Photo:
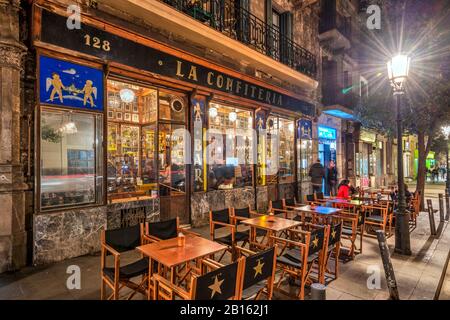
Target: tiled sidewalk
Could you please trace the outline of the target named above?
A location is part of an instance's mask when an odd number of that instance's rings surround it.
[[[100,256],[85,256],[72,259],[48,266],[28,267],[13,274],[0,274],[0,299],[100,299]],[[442,235],[440,239],[436,239],[430,236],[428,217],[426,213],[419,215],[418,226],[411,234],[411,248],[414,255],[407,257],[392,254],[392,260],[401,299],[433,299],[435,294],[450,247],[450,231],[446,222],[442,226]],[[327,299],[339,300],[358,299],[368,300],[377,299],[388,299],[388,293],[377,241],[375,238],[365,237],[363,253],[356,256],[354,260],[340,265],[340,271],[339,278],[327,284]],[[69,275],[66,271],[69,265],[78,265],[81,270],[81,290],[67,290],[66,282]],[[368,289],[367,282],[369,275],[368,270],[374,270],[374,268],[380,271],[381,285],[379,289]],[[209,227],[193,230],[201,233],[205,236],[209,237]],[[394,236],[387,240],[392,253],[394,242]],[[276,292],[274,299],[288,299],[288,297]],[[290,287],[290,291],[297,290],[297,287]],[[136,299],[142,299],[141,295],[136,295]],[[444,284],[442,292],[446,292]],[[440,218],[436,217],[437,224]]]

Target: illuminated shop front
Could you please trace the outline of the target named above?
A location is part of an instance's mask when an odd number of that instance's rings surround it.
[[[37,129],[39,150],[34,161],[39,164],[37,182],[39,195],[33,222],[38,233],[45,234],[48,219],[66,219],[68,215],[80,218],[74,222],[74,229],[88,220],[92,229],[112,229],[145,221],[156,221],[179,217],[181,224],[203,225],[208,223],[208,211],[231,207],[252,207],[264,212],[269,200],[299,197],[299,182],[308,181],[307,173],[312,161],[312,118],[315,114],[315,106],[298,98],[295,94],[210,63],[186,58],[186,54],[131,33],[117,31],[114,27],[90,20],[83,28],[64,35],[65,21],[64,10],[54,14],[42,8],[35,8],[41,25],[36,34],[37,59],[40,94],[37,113],[40,120]],[[70,252],[53,252],[36,245],[35,261],[70,257]],[[102,40],[100,49],[88,44],[84,33]],[[92,245],[81,248],[77,255],[94,251],[98,238],[90,240]],[[130,59],[125,52],[134,52],[134,58]]]

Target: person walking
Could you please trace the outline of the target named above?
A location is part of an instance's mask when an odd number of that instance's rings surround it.
[[[311,181],[313,189],[313,193],[317,193],[322,191],[322,183],[325,176],[325,170],[324,166],[320,163],[320,159],[317,159],[316,163],[315,163],[310,167],[309,172],[309,176],[311,177]]]
[[[330,196],[335,196],[337,195],[337,191],[338,173],[335,164],[336,163],[332,160],[331,160],[327,169],[327,185]]]

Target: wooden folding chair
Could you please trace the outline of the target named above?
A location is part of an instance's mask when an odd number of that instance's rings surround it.
[[[366,226],[370,225],[371,226],[375,226],[381,228],[386,234],[386,229],[388,214],[388,206],[386,205],[381,205],[373,204],[371,205],[364,205],[363,208],[365,215],[364,230],[366,230]]]
[[[340,245],[342,229],[342,222],[339,223],[330,226],[330,231],[328,241],[328,245],[325,254],[325,259],[324,259],[322,275],[321,283],[325,282],[325,277],[326,273],[334,275],[335,280],[338,278],[339,265]],[[334,270],[328,269],[328,265],[329,261],[333,255],[334,261]]]
[[[181,287],[175,285],[165,278],[157,274],[154,275],[154,296],[156,300],[174,300],[176,296],[184,300],[240,300],[242,293],[242,283],[243,273],[245,266],[245,258],[241,257],[234,263],[225,266],[211,259],[205,259],[201,261],[203,270],[212,269],[212,271],[205,273],[201,275],[193,274],[191,280],[189,292]]]
[[[316,198],[315,200],[315,195],[313,194],[309,195],[305,195],[304,198],[304,202],[309,205],[314,204],[315,204]]]
[[[243,242],[242,246],[249,242],[249,232],[247,231],[244,232],[238,231],[236,225],[234,217],[231,214],[231,208],[215,211],[210,211],[209,215],[210,217],[210,236],[212,241],[218,242],[227,246],[228,248],[221,256],[218,261],[220,262],[223,258],[226,252],[230,252],[233,260],[234,260],[235,256],[235,252],[234,248],[237,242]],[[217,238],[216,235],[216,229],[226,228],[230,231],[224,236]]]
[[[243,277],[243,289],[242,298],[245,300],[250,300],[252,299],[257,300],[264,293],[268,301],[272,299],[276,267],[277,246],[275,246],[257,253],[241,247],[236,247],[239,256],[246,256],[244,276]]]
[[[282,281],[286,275],[296,279],[300,280],[300,287],[298,295],[299,299],[304,300],[305,284],[312,284],[311,273],[316,264],[318,274],[317,281],[321,281],[322,276],[324,257],[324,253],[327,245],[329,230],[329,226],[323,226],[309,225],[311,231],[295,230],[289,230],[293,240],[276,237],[272,237],[274,243],[278,244],[280,248],[280,253],[277,258],[277,266],[282,272],[276,287],[281,291],[280,286]],[[290,293],[284,292],[288,295]]]
[[[149,258],[143,257],[122,267],[120,264],[121,253],[133,250],[138,246],[143,245],[143,224],[139,225],[111,230],[102,230],[101,235],[101,300],[105,299],[106,285],[113,291],[107,298],[107,300],[113,299],[115,300],[119,299],[119,293],[122,288],[127,287],[133,290],[126,299],[131,299],[137,291],[147,297],[147,279],[149,267]],[[111,254],[114,259],[114,266],[108,268],[106,258]],[[131,279],[140,276],[142,280],[138,283],[132,282]]]
[[[288,210],[285,205],[284,199],[280,199],[282,200],[277,200],[273,201],[271,200],[269,201],[269,205],[268,212],[278,216],[280,216],[284,218],[287,218],[288,214]]]

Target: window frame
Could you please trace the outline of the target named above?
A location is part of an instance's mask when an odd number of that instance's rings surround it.
[[[71,107],[61,106],[56,106],[38,102],[36,110],[35,137],[35,153],[36,155],[34,163],[35,169],[35,204],[39,215],[58,211],[64,211],[82,208],[90,208],[104,206],[106,202],[105,165],[105,159],[106,145],[104,139],[106,121],[105,120],[106,110],[104,107],[101,112],[97,111],[90,111]],[[70,112],[78,114],[83,114],[92,116],[94,121],[94,141],[99,139],[98,132],[101,132],[102,142],[98,141],[97,145],[94,149],[94,162],[95,170],[94,177],[95,201],[90,203],[86,203],[62,205],[47,207],[42,207],[42,203],[41,198],[42,194],[42,170],[41,166],[42,160],[42,128],[41,124],[42,118],[43,111],[56,112]],[[100,176],[102,179],[101,186],[97,187],[97,181]],[[101,127],[98,127],[99,118],[101,122]],[[101,150],[101,159],[97,152]],[[101,168],[101,174],[99,174],[99,168]],[[100,197],[97,196],[101,193]]]

